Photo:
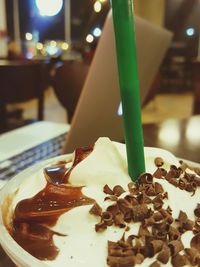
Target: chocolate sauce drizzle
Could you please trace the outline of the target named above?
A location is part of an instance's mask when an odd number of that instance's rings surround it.
[[[49,168],[45,168],[44,172],[47,183],[44,189],[43,189],[33,197],[28,199],[23,200],[18,203],[14,211],[13,222],[13,227],[11,233],[10,233],[17,243],[33,256],[41,260],[51,260],[55,259],[59,252],[59,250],[55,245],[53,239],[54,235],[62,236],[64,235],[51,230],[49,227],[55,225],[59,217],[64,213],[76,207],[87,205],[94,203],[94,200],[83,195],[82,191],[82,187],[69,184],[69,177],[71,172],[75,166],[90,154],[94,147],[91,147],[86,149],[80,148],[75,151],[75,158],[72,167],[68,169],[66,168],[66,164],[61,164],[55,165]]]

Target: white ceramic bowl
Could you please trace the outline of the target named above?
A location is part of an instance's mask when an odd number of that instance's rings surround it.
[[[1,206],[0,213],[0,242],[2,247],[10,258],[17,266],[24,267],[47,267],[47,265],[43,262],[34,257],[27,252],[23,249],[18,244],[11,236],[7,230],[3,222],[2,213],[2,205],[6,197],[10,194],[14,193],[19,187],[22,182],[33,174],[37,172],[42,168],[53,162],[60,160],[67,159],[71,159],[71,155],[64,155],[48,160],[46,160],[27,169],[18,174],[9,181],[0,191],[0,208]]]

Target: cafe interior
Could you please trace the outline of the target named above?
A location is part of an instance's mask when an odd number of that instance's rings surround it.
[[[92,145],[100,136],[108,136],[111,140],[124,143],[123,124],[123,113],[121,104],[114,38],[111,1],[107,0],[48,0],[48,6],[45,0],[0,0],[0,183],[1,187],[16,174],[40,161],[66,153],[71,153],[76,147]],[[168,150],[181,159],[187,159],[196,164],[200,163],[200,19],[200,0],[133,0],[134,22],[133,31],[135,35],[139,85],[142,129],[144,146],[157,147]],[[2,258],[0,266],[14,266],[2,251]],[[134,118],[130,118],[130,124],[135,125]],[[125,69],[129,69],[128,61]]]

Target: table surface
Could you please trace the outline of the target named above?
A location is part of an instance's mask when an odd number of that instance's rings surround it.
[[[200,163],[200,115],[194,116],[188,119],[181,120],[175,119],[170,119],[157,124],[147,124],[143,125],[144,137],[144,142],[145,146],[151,146],[163,148],[168,150],[174,154],[178,157],[191,160]],[[9,259],[0,247],[0,267],[13,267],[15,266]]]
[[[188,159],[188,160],[200,163],[200,115],[196,115],[198,116],[193,116],[187,119],[180,120],[178,119],[169,119],[157,124],[147,124],[143,125],[144,138],[144,142],[145,146],[149,146],[158,147],[168,150],[176,156],[180,158]]]

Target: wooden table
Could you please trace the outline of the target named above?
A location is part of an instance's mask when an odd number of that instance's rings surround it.
[[[150,146],[159,147],[168,150],[178,157],[190,160],[196,162],[200,163],[200,115],[190,117],[189,119],[180,120],[176,119],[170,119],[157,124],[149,124],[143,125],[144,138],[144,142],[145,146]]]

